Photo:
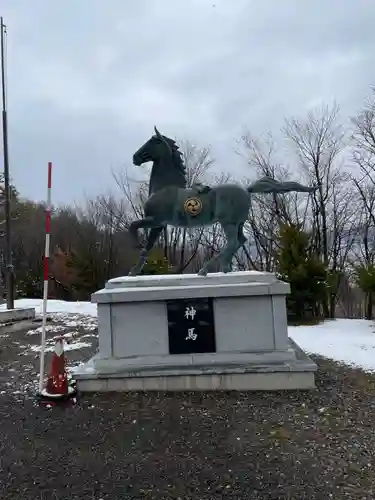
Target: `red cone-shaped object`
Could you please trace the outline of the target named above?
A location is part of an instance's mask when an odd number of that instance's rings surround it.
[[[66,357],[65,359],[63,340],[62,338],[56,339],[55,349],[52,360],[50,373],[48,377],[46,388],[46,392],[52,396],[67,396],[69,392],[68,382],[66,370]]]
[[[75,389],[69,385],[66,369],[66,360],[64,352],[63,338],[57,338],[53,355],[50,372],[48,377],[46,386],[41,393],[40,396],[43,400],[51,403],[61,401],[65,401],[71,398],[75,393]]]

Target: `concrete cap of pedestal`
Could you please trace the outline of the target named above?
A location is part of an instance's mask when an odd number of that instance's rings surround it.
[[[192,286],[210,286],[231,285],[251,283],[275,283],[277,279],[274,273],[251,271],[240,271],[238,272],[224,273],[220,272],[216,273],[211,273],[206,276],[199,276],[196,274],[182,274],[160,275],[145,275],[130,277],[132,276],[119,277],[109,280],[104,287],[108,289],[115,288],[149,287]]]
[[[251,271],[230,273],[213,273],[205,277],[190,274],[180,275],[167,275],[127,277],[116,278],[109,281],[104,289],[98,291],[91,296],[92,303],[111,303],[168,300],[175,299],[187,299],[207,297],[215,298],[220,297],[277,295],[287,295],[290,291],[290,285],[277,279],[274,274]]]

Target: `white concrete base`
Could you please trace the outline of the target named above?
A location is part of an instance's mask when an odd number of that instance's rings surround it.
[[[0,324],[16,322],[16,321],[31,320],[35,318],[35,308],[16,308],[14,309],[8,309],[0,310]]]
[[[59,399],[66,398],[72,396],[75,392],[76,389],[70,386],[68,386],[68,392],[67,394],[63,394],[53,393],[55,394],[50,393],[45,389],[42,390],[41,393],[40,393],[42,397],[50,399]]]
[[[234,273],[212,273],[205,277],[194,275],[172,275],[127,277],[110,280],[105,287],[92,295],[92,301],[98,303],[99,341],[101,359],[124,359],[150,357],[159,356],[164,358],[169,356],[167,300],[211,298],[213,302],[213,307],[215,330],[216,354],[241,353],[260,353],[272,351],[285,352],[284,362],[289,359],[288,349],[285,298],[289,291],[289,284],[278,281],[273,274],[254,272],[238,272]],[[181,356],[179,363],[187,364]]]
[[[279,281],[274,274],[251,271],[230,273],[212,273],[205,277],[194,275],[176,275],[121,277],[110,280],[103,289],[92,295],[92,301],[98,303],[99,354],[87,365],[75,370],[78,391],[146,391],[207,390],[261,390],[306,389],[314,387],[315,364],[306,356],[288,338],[285,298],[290,290],[289,284]],[[209,299],[213,319],[202,319],[203,328],[196,326],[200,339],[206,340],[204,335],[214,335],[214,342],[202,350],[192,344],[184,344],[182,349],[171,347],[174,340],[191,341],[190,337],[186,338],[192,319],[186,315],[191,309],[198,314],[200,299]],[[171,301],[183,301],[176,318]]]
[[[239,362],[230,364],[217,364],[213,365],[176,367],[168,366],[162,369],[153,367],[123,371],[105,372],[98,372],[96,368],[97,357],[82,365],[74,370],[74,375],[79,392],[113,392],[156,391],[250,391],[259,390],[263,391],[288,390],[306,390],[315,388],[315,373],[317,366],[294,342],[290,340],[290,347],[295,353],[294,361],[286,362],[277,362],[265,364]]]
[[[315,388],[314,375],[308,372],[292,373],[279,373],[275,372],[261,373],[254,373],[249,372],[241,374],[199,375],[159,376],[144,378],[133,378],[83,379],[79,381],[78,388],[79,392],[133,392],[156,391],[166,392],[189,391],[266,391],[293,390],[310,390]]]
[[[98,357],[93,362],[94,369],[101,373],[132,372],[139,372],[145,370],[176,369],[192,368],[196,366],[201,367],[230,366],[246,365],[250,364],[255,365],[265,365],[278,363],[293,362],[297,359],[294,348],[290,348],[282,351],[271,350],[264,352],[238,352],[216,353],[165,355],[159,355],[137,356],[125,358],[104,358]]]

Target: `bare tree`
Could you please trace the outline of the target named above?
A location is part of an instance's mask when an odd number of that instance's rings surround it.
[[[196,183],[207,182],[210,171],[215,161],[212,155],[211,147],[200,147],[187,140],[180,140],[179,143],[186,169],[187,179],[187,186],[189,187]]]
[[[315,250],[322,260],[332,276],[332,280],[330,293],[323,305],[325,316],[333,317],[335,313],[334,307],[339,285],[339,274],[343,269],[348,254],[347,249],[342,251],[342,242],[348,232],[348,228],[352,226],[353,214],[349,203],[350,193],[346,186],[348,182],[348,176],[342,164],[342,154],[346,146],[344,132],[339,120],[339,109],[336,104],[331,107],[325,106],[309,113],[305,121],[294,118],[286,120],[284,131],[295,151],[302,171],[310,184],[315,185],[317,189],[313,196],[312,223]],[[345,243],[350,247],[350,240]]]
[[[43,260],[45,240],[45,206],[28,200],[17,201],[15,208],[17,212],[17,217],[13,224],[13,239],[12,243],[13,257],[13,261],[15,268],[17,291],[28,292],[28,296],[37,296],[42,290],[42,278]]]
[[[354,128],[352,137],[353,141],[352,157],[357,170],[356,175],[352,177],[355,189],[360,205],[358,209],[357,222],[357,239],[353,251],[353,268],[371,273],[375,265],[375,89],[373,89],[371,96],[358,116],[354,117],[352,121]],[[366,317],[371,320],[373,309],[373,293],[369,290],[365,291],[366,309]]]
[[[252,195],[249,217],[245,227],[249,240],[247,250],[240,252],[240,259],[238,263],[241,268],[251,267],[262,271],[274,271],[278,250],[279,230],[281,223],[298,223],[303,227],[306,218],[305,215],[307,207],[306,198],[294,193],[280,195]],[[267,175],[280,181],[287,181],[290,177],[289,168],[278,161],[276,144],[271,133],[268,133],[263,141],[253,137],[249,132],[241,137],[241,144],[242,150],[238,153],[245,158],[249,168],[251,180]]]
[[[330,273],[329,278],[329,301],[328,305],[331,317],[334,316],[336,304],[339,300],[342,302],[340,295],[342,280],[346,280],[349,270],[350,259],[352,252],[358,233],[358,210],[361,210],[357,195],[353,189],[352,183],[345,177],[345,181],[332,184],[331,200],[328,206],[328,222],[329,234],[328,247],[329,269]]]
[[[371,271],[375,265],[375,187],[370,181],[360,183],[355,178],[353,181],[356,189],[359,203],[357,215],[357,233],[353,246],[350,259],[354,273],[357,278],[359,269]],[[365,314],[367,319],[372,319],[373,309],[373,293],[365,291],[366,312]]]
[[[356,117],[352,118],[352,122],[354,126],[353,137],[353,159],[359,170],[360,174],[360,182],[364,181],[375,185],[375,87],[370,98],[361,113]]]
[[[144,216],[143,207],[148,195],[148,191],[147,182],[133,179],[126,170],[121,169],[117,172],[113,171],[112,175],[117,189],[116,195],[110,194],[112,210],[116,210],[117,216],[122,218],[124,213],[128,214],[124,226],[127,227],[131,220],[142,218]]]

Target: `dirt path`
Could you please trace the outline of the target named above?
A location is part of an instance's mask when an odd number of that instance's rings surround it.
[[[26,382],[38,373],[38,360],[31,346],[39,344],[39,337],[21,332],[9,338],[0,337],[0,420],[2,428],[0,474],[0,499],[5,500],[68,500],[183,499],[198,500],[219,499],[310,499],[375,499],[374,457],[375,443],[375,404],[374,399],[375,377],[341,367],[332,362],[319,359],[318,389],[312,392],[264,393],[189,393],[110,394],[85,396],[70,408],[40,408],[33,397],[33,385]],[[55,317],[53,325],[61,327],[60,334],[71,334],[71,340],[92,345],[67,352],[71,364],[86,359],[96,350],[96,337],[85,337],[95,334],[95,322],[66,316],[62,318]],[[56,334],[55,330],[48,333],[50,339]]]

